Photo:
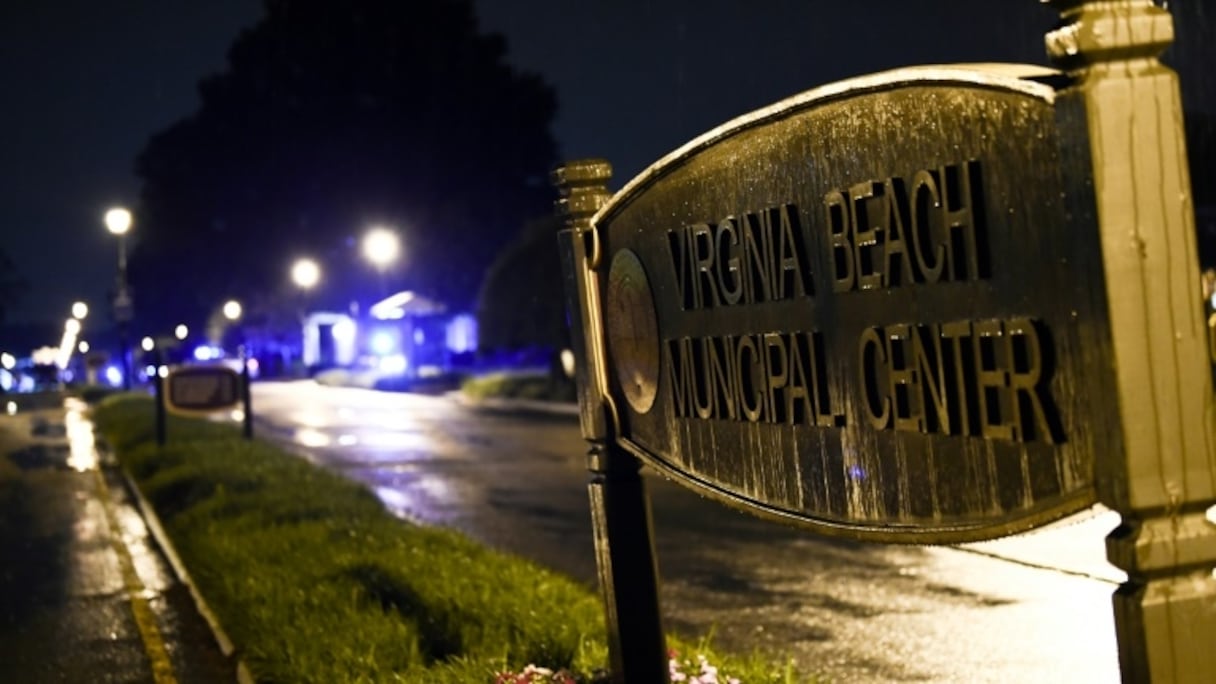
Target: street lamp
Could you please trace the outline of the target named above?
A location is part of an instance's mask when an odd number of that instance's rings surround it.
[[[238,330],[239,336],[238,350],[241,366],[241,371],[244,415],[243,432],[246,439],[252,439],[252,414],[249,384],[250,379],[249,372],[249,348],[245,339],[243,331]],[[222,312],[225,318],[234,323],[242,316],[242,306],[238,300],[229,300],[222,306]]]
[[[301,258],[294,263],[291,270],[291,276],[293,283],[303,290],[309,290],[316,286],[320,279],[320,268],[316,262],[308,258]]]
[[[362,245],[364,255],[378,271],[380,282],[381,297],[386,296],[384,274],[389,265],[398,259],[400,248],[400,242],[396,233],[385,228],[375,227],[368,231],[364,237]]]
[[[300,291],[298,304],[297,323],[300,334],[299,359],[303,362],[306,334],[305,330],[308,322],[308,292],[318,284],[321,276],[320,266],[315,261],[309,258],[300,258],[295,261],[291,269],[291,279]]]
[[[124,389],[130,390],[130,365],[127,327],[132,317],[132,303],[127,283],[127,265],[125,237],[132,225],[132,217],[129,211],[121,207],[113,207],[104,214],[104,222],[109,232],[117,236],[118,246],[118,271],[116,292],[113,302],[113,313],[119,329],[120,347]]]
[[[87,317],[88,311],[88,307],[86,303],[82,301],[77,301],[73,303],[71,310],[72,318],[70,321],[75,322],[75,330],[69,329],[71,335],[71,339],[74,340],[78,337],[81,326],[81,322]],[[82,357],[88,350],[88,343],[82,340],[76,346],[77,350]],[[69,347],[65,351],[65,355],[67,359],[67,363],[71,363],[71,355],[70,342],[65,339]]]
[[[185,340],[188,335],[188,327],[184,324],[180,324],[176,326],[174,333],[177,340]]]
[[[132,222],[132,216],[129,211],[121,207],[115,207],[107,211],[104,217],[105,224],[110,232],[116,235],[125,235],[130,229]]]

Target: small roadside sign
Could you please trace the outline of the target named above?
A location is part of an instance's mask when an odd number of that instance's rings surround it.
[[[180,414],[204,414],[236,408],[242,401],[242,381],[239,373],[225,366],[189,366],[170,369],[166,382],[164,402],[167,409]]]

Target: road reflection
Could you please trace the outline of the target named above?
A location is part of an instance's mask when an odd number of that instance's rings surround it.
[[[331,440],[328,434],[321,430],[305,427],[295,430],[295,441],[304,447],[317,448],[327,447],[331,444]]]
[[[65,402],[65,430],[69,451],[67,465],[78,472],[84,472],[98,467],[98,460],[94,440],[94,432],[92,422],[85,417],[89,406],[84,401],[77,398],[67,398]]]
[[[1111,682],[1119,680],[1110,595],[1123,573],[1105,563],[1103,537],[1113,527],[1111,513],[1097,509],[1036,533],[952,549],[868,544],[821,538],[729,509],[659,477],[648,475],[659,563],[665,628],[692,636],[714,631],[717,643],[743,653],[760,647],[790,655],[802,672],[821,672],[837,682]],[[534,559],[593,586],[596,576],[587,490],[586,447],[574,419],[525,418],[474,412],[448,399],[321,387],[308,383],[255,385],[255,410],[266,430],[315,462],[365,484],[389,509],[403,518],[456,528],[485,543]]]

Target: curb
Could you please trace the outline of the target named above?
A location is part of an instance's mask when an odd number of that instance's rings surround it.
[[[126,469],[119,466],[126,487],[134,500],[149,530],[165,555],[179,581],[186,586],[200,614],[210,629],[223,655],[230,659],[235,658],[236,670],[236,681],[240,684],[255,684],[255,681],[243,660],[236,653],[235,647],[193,582],[150,503],[146,500]]]

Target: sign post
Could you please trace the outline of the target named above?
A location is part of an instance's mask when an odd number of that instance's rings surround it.
[[[1122,676],[1128,682],[1203,681],[1216,674],[1216,526],[1209,514],[1216,501],[1216,420],[1200,286],[1195,229],[1177,76],[1157,59],[1174,38],[1169,12],[1148,0],[1105,1],[1052,0],[1062,14],[1062,26],[1047,35],[1048,53],[1077,83],[1063,95],[1082,104],[1090,133],[1093,177],[1112,330],[1116,401],[1124,433],[1124,449],[1104,454],[1097,460],[1096,485],[1099,500],[1122,515],[1122,523],[1107,539],[1108,560],[1128,573],[1129,579],[1113,596]]]
[[[668,665],[658,597],[658,579],[649,503],[638,459],[615,443],[617,427],[615,406],[607,390],[604,349],[598,315],[585,303],[598,301],[599,289],[595,275],[603,254],[589,229],[591,216],[610,198],[606,184],[611,176],[611,166],[602,160],[584,160],[556,169],[553,179],[560,191],[559,209],[567,215],[567,227],[560,236],[569,312],[575,317],[572,327],[583,436],[589,443],[588,468],[591,474],[588,490],[591,507],[599,581],[605,604],[612,682],[667,682]]]
[[[154,365],[155,417],[155,433],[158,446],[165,446],[167,434],[166,415],[165,377],[162,373],[164,369],[164,353],[158,344],[154,349],[153,357]]]
[[[243,408],[242,425],[243,436],[247,440],[253,440],[253,417],[251,397],[250,376],[247,347],[243,344],[240,349],[241,369],[240,375],[241,387],[241,399]]]
[[[1170,14],[1149,0],[1048,0],[1062,11],[1061,26],[1047,35],[1048,52],[1063,71],[1024,65],[950,65],[894,70],[816,88],[728,122],[664,157],[608,198],[608,164],[591,159],[555,172],[571,219],[561,241],[575,339],[583,435],[592,445],[591,504],[617,678],[636,662],[624,628],[633,590],[649,612],[658,593],[644,580],[655,563],[638,462],[727,505],[826,535],[878,542],[936,544],[976,541],[1029,530],[1102,501],[1123,516],[1108,540],[1108,558],[1130,576],[1114,597],[1122,676],[1131,681],[1203,681],[1216,671],[1216,417],[1177,77],[1156,58],[1174,39]],[[663,681],[661,672],[639,670],[628,681]]]

